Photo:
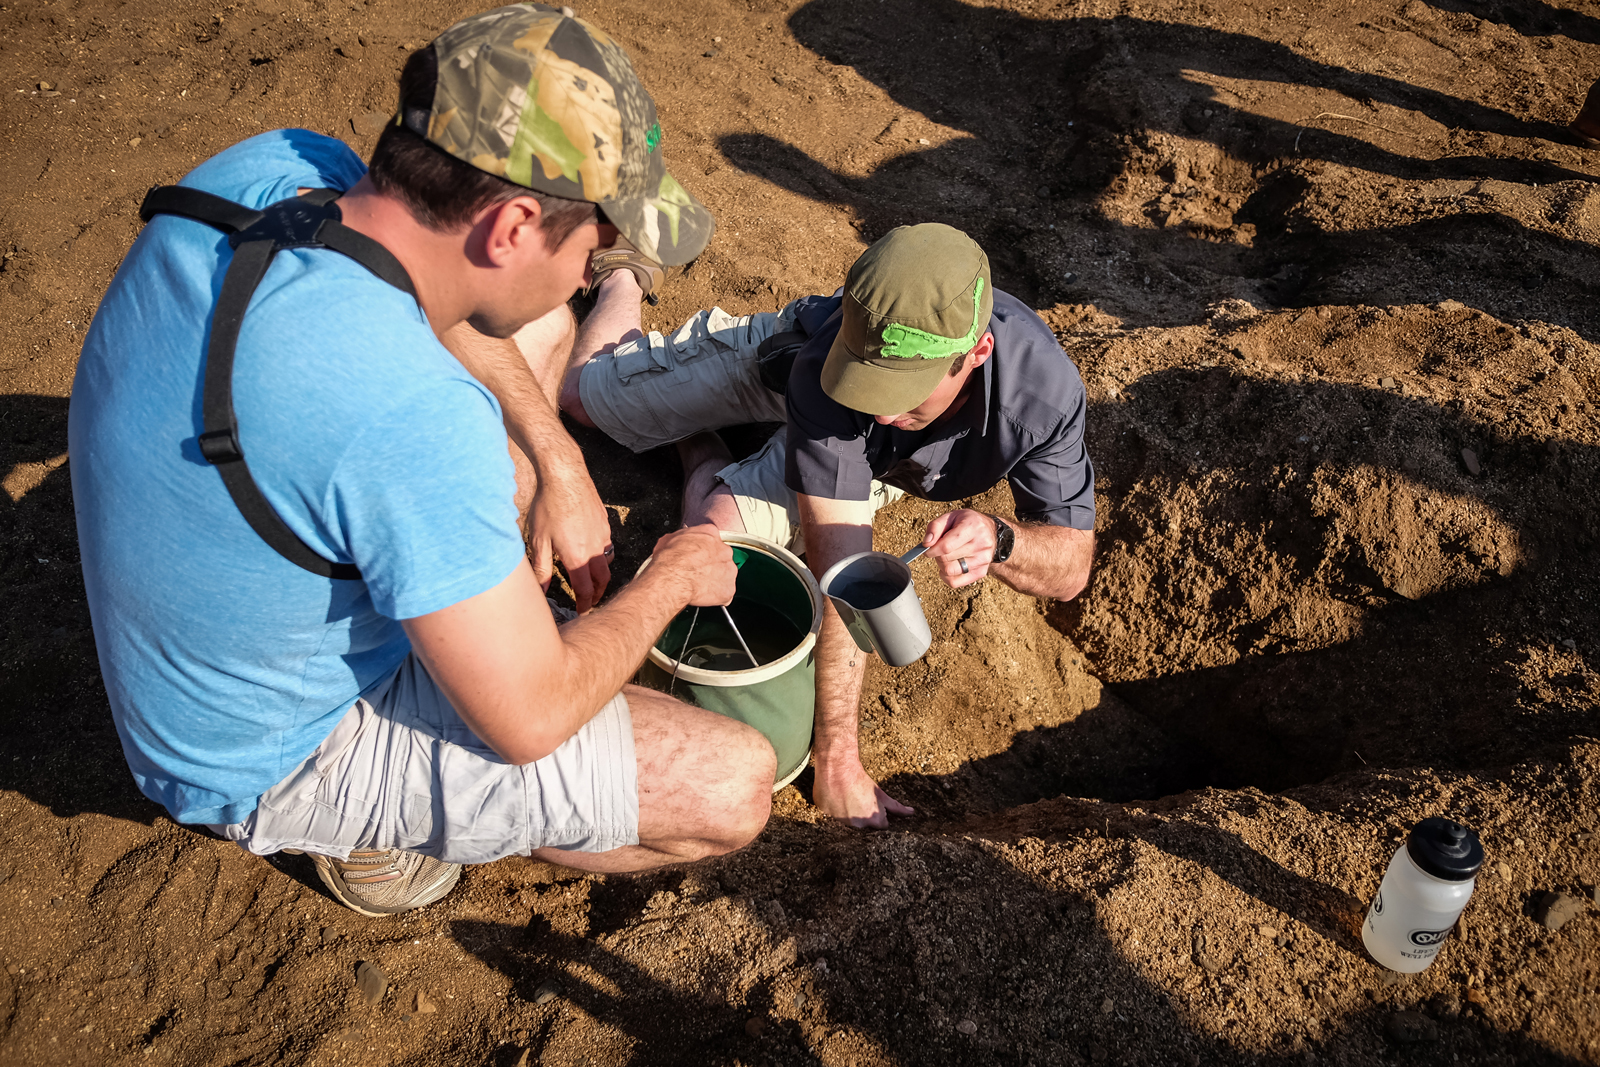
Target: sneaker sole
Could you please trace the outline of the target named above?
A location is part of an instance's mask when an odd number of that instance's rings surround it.
[[[333,861],[326,856],[313,855],[314,865],[321,880],[330,893],[338,902],[363,915],[376,918],[386,918],[416,910],[434,903],[446,896],[459,881],[463,868],[461,864],[452,865],[450,872],[446,877],[415,899],[401,906],[385,910],[377,910],[371,905],[347,894],[343,885],[333,868]]]

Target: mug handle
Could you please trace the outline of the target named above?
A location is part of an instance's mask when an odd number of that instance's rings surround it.
[[[830,594],[829,598],[833,603],[852,638],[860,650],[866,653],[876,654],[876,649],[871,640],[871,633],[864,618],[849,604],[837,597]]]

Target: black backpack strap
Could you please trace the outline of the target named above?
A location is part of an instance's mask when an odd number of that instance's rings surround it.
[[[262,213],[206,192],[181,186],[156,186],[148,192],[138,212],[142,220],[148,223],[155,214],[177,215],[214,226],[230,233],[247,228],[260,220]]]
[[[254,294],[278,250],[300,247],[326,247],[351,257],[382,280],[416,297],[415,287],[401,263],[379,243],[341,224],[337,190],[317,189],[255,211],[213,195],[180,187],[159,187],[148,193],[140,212],[146,221],[155,214],[177,214],[230,231],[229,242],[236,251],[227,269],[212,320],[202,397],[203,430],[198,441],[203,457],[217,467],[233,501],[252,529],[280,555],[307,571],[332,579],[359,580],[360,572],[356,565],[325,560],[297,537],[268,502],[251,473],[242,451],[232,399],[233,364],[242,321]]]

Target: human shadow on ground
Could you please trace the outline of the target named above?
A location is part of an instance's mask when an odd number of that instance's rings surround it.
[[[1113,698],[1059,726],[1024,729],[999,754],[965,761],[952,775],[896,774],[883,787],[930,815],[999,810],[1063,794],[1125,800],[1211,786],[1279,791],[1373,764],[1465,770],[1506,765],[1577,735],[1600,736],[1600,674],[1593,660],[1592,605],[1600,596],[1594,504],[1600,496],[1600,453],[1531,425],[1522,434],[1390,389],[1257,377],[1219,367],[1161,370],[1127,385],[1121,401],[1091,404],[1090,441],[1104,501],[1095,584],[1075,601],[1052,605],[1047,618],[1091,659],[1120,662],[1119,623],[1154,647],[1161,634],[1187,633],[1232,657],[1226,664],[1135,675],[1096,668]],[[1347,513],[1317,504],[1317,469],[1340,475],[1366,470],[1398,511],[1436,502],[1441,510],[1363,532]],[[1163,505],[1180,485],[1204,481],[1208,486],[1182,514],[1183,537],[1140,565],[1118,545],[1136,546],[1168,522]],[[1305,593],[1334,613],[1359,613],[1355,636],[1331,645],[1301,629],[1296,598]],[[1120,560],[1116,586],[1127,595],[1130,567],[1150,565],[1139,599],[1093,603],[1106,593],[1108,558]],[[1544,648],[1559,670],[1530,672],[1528,648]],[[1462,467],[1461,448],[1472,448],[1485,473],[1475,477]],[[1252,585],[1279,574],[1266,606]],[[1478,533],[1503,530],[1494,544]]]
[[[789,18],[796,39],[828,61],[852,67],[903,106],[966,134],[925,149],[912,147],[857,178],[843,161],[857,152],[850,142],[839,145],[839,162],[827,163],[764,134],[725,134],[718,146],[734,165],[800,195],[852,209],[869,241],[898,224],[941,220],[969,232],[987,249],[1000,287],[1035,305],[1090,299],[1096,290],[1081,259],[1073,262],[1074,282],[1065,281],[1056,224],[1102,233],[1105,239],[1158,253],[1184,271],[1267,279],[1312,249],[1278,247],[1291,228],[1311,243],[1329,240],[1315,224],[1287,225],[1302,174],[1285,172],[1327,162],[1408,180],[1494,179],[1525,184],[1594,179],[1593,171],[1523,157],[1532,141],[1568,139],[1562,128],[1391,78],[1318,62],[1278,44],[1220,30],[1128,18],[1043,20],[948,0],[927,4],[898,0],[862,5],[836,0],[815,0]],[[1302,125],[1253,114],[1206,78],[1332,89],[1347,95],[1359,121],[1383,126],[1368,102],[1414,110],[1455,131],[1448,147],[1418,144],[1407,155],[1328,128],[1341,122],[1308,113]],[[1545,263],[1569,253],[1583,258],[1567,281],[1585,290],[1592,285],[1593,249],[1512,226],[1510,234],[1467,221],[1456,241],[1536,241],[1533,258],[1488,256],[1471,271],[1488,289],[1525,297],[1528,279],[1547,274]],[[1202,187],[1233,206],[1215,205],[1163,230],[1108,225],[1095,201],[1105,192],[1120,192],[1129,168],[1155,171],[1182,205]],[[1378,243],[1395,242],[1430,258],[1406,287],[1414,301],[1459,289],[1459,275],[1431,262],[1431,248],[1450,221],[1435,226],[1386,229]],[[1553,299],[1534,301],[1557,321],[1572,321],[1589,336],[1600,336],[1600,322]],[[1204,167],[1175,150],[1174,137],[1207,141],[1221,153]],[[905,139],[887,131],[860,130],[855,145],[874,139],[892,150]],[[1353,255],[1367,238],[1359,231],[1335,236]],[[1152,199],[1146,212],[1164,219],[1172,210]],[[1266,230],[1253,240],[1239,236],[1240,223]],[[1267,293],[1274,303],[1293,303],[1292,293]]]
[[[1428,6],[1444,11],[1468,14],[1480,19],[1504,25],[1527,37],[1560,35],[1584,43],[1600,45],[1600,20],[1577,11],[1567,10],[1536,0],[1429,0],[1423,0]]]
[[[82,582],[66,452],[67,399],[61,397],[15,394],[0,396],[0,500],[0,661],[8,665],[0,674],[0,789],[15,789],[64,816],[93,810],[147,824],[161,812],[138,792],[127,769],[106,704]]]
[[[1051,812],[1048,840],[1086,839],[1095,856],[1066,888],[1015,865],[977,835],[853,834],[846,839],[826,831],[778,832],[784,840],[699,867],[589,881],[587,924],[558,930],[537,913],[527,926],[461,919],[449,927],[458,944],[511,979],[513,997],[532,1006],[543,992],[558,996],[524,1011],[529,1062],[569,1063],[577,1051],[632,1065],[855,1062],[898,1064],[1146,1063],[1304,1063],[1306,1052],[1337,1051],[1342,1062],[1376,1062],[1389,1054],[1383,1028],[1392,1010],[1418,1006],[1420,988],[1387,990],[1344,933],[1333,956],[1316,944],[1322,904],[1302,907],[1299,901],[1332,899],[1326,888],[1293,876],[1224,833],[1200,829],[1190,846],[1173,842],[1192,828],[1119,818],[1102,841],[1098,813]],[[1246,950],[1249,934],[1207,920],[1198,899],[1152,901],[1123,917],[1138,924],[1138,949],[1107,932],[1103,902],[1155,857],[1148,844],[1218,871],[1271,906],[1285,905],[1314,924],[1271,960]],[[1499,1053],[1530,1063],[1572,1063],[1507,1027],[1467,1017],[1445,1025],[1433,1051],[1470,1061]],[[1310,1005],[1299,987],[1279,984],[1280,968],[1304,951],[1338,979],[1328,1006]],[[1171,956],[1194,977],[1184,1003],[1144,975],[1151,961]],[[1270,1013],[1265,1044],[1235,1028],[1240,995]]]

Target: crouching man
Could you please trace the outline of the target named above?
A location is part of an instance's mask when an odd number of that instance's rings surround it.
[[[604,511],[554,404],[573,336],[564,301],[589,280],[591,255],[625,239],[661,263],[686,263],[706,245],[713,222],[663,169],[655,109],[620,48],[594,27],[552,9],[518,4],[462,21],[408,60],[399,109],[366,170],[342,143],[301,130],[262,134],[222,152],[146,203],[152,218],[112,282],[85,343],[70,407],[73,488],[87,592],[110,705],[137,785],[182,822],[204,824],[254,852],[307,851],[334,896],[369,916],[403,912],[442,898],[467,864],[519,853],[594,871],[628,871],[737,849],[758,834],[768,816],[775,756],[755,730],[624,682],[678,610],[730,601],[737,569],[712,526],[680,530],[657,543],[655,565],[604,606],[558,628],[518,528],[530,508],[529,541],[554,545],[588,601],[604,588],[610,547]]]
[[[1084,444],[1086,397],[1077,369],[1044,323],[1018,299],[992,289],[988,258],[972,239],[948,226],[929,224],[894,229],[861,255],[838,294],[803,298],[776,312],[736,318],[716,309],[698,314],[671,337],[639,333],[639,277],[654,282],[660,276],[616,269],[600,280],[598,304],[579,334],[560,402],[567,413],[637,451],[676,441],[685,466],[684,521],[757,534],[805,553],[808,565],[819,577],[838,560],[871,547],[875,509],[905,494],[936,501],[956,501],[983,493],[1005,478],[1016,502],[1014,518],[960,508],[934,518],[922,539],[947,585],[958,589],[991,575],[1027,595],[1069,599],[1084,589],[1091,569],[1094,519],[1093,469]],[[889,813],[911,813],[877,786],[861,765],[857,741],[858,709],[865,662],[830,603],[825,612],[816,661],[815,802],[851,825],[883,827]],[[761,420],[787,423],[757,454],[737,464],[712,429]]]

